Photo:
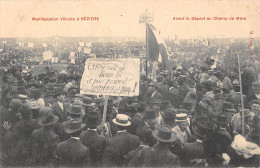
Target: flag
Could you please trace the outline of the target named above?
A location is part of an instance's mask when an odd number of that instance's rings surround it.
[[[147,23],[146,22],[147,34],[147,59],[151,60],[152,61],[158,61],[159,51],[159,46],[156,38],[153,32],[154,29],[155,31],[155,28],[151,25]]]
[[[151,60],[152,61],[159,61],[159,53],[160,55],[163,69],[166,70],[171,71],[171,68],[169,62],[169,56],[166,45],[160,34],[153,25],[146,23],[147,29],[147,45],[148,49],[147,50],[147,58]]]

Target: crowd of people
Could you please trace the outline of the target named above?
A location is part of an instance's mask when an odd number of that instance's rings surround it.
[[[130,97],[110,96],[106,102],[106,97],[80,94],[80,86],[81,74],[63,72],[57,73],[47,67],[43,73],[34,78],[29,67],[15,65],[20,62],[15,61],[3,71],[2,76],[1,100],[0,113],[1,165],[6,166],[63,166],[68,167],[72,166],[115,167],[127,166],[134,167],[191,167],[200,166],[204,167],[239,166],[259,166],[259,124],[260,114],[259,83],[258,78],[259,70],[254,62],[241,67],[241,75],[242,81],[240,85],[237,69],[230,72],[223,68],[212,68],[216,60],[207,58],[203,64],[197,65],[195,61],[191,61],[185,65],[172,66],[172,73],[167,72],[158,65],[156,79],[144,74],[140,75],[140,91],[139,96]],[[240,91],[242,85],[242,94]]]

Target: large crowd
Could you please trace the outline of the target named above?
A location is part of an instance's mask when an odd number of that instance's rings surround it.
[[[101,96],[80,94],[80,83],[82,73],[68,72],[64,71],[58,72],[53,71],[47,63],[44,72],[34,77],[30,52],[24,51],[10,50],[1,54],[1,65],[8,65],[1,69],[0,136],[1,141],[0,148],[0,161],[2,166],[55,166],[76,167],[80,166],[115,167],[127,166],[134,167],[193,167],[200,166],[204,167],[243,166],[258,167],[260,162],[259,136],[260,102],[259,63],[256,58],[249,61],[241,61],[241,84],[239,77],[237,63],[232,63],[234,55],[225,49],[225,54],[221,51],[223,47],[214,46],[208,51],[227,57],[210,58],[211,53],[202,48],[191,44],[192,49],[188,44],[183,48],[172,45],[171,50],[176,52],[172,52],[172,57],[178,60],[171,60],[172,73],[165,71],[159,63],[155,78],[141,72],[139,87],[139,96],[129,97],[111,96],[107,97]]]

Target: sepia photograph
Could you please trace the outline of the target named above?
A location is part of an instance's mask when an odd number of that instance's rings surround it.
[[[260,0],[78,0],[0,0],[0,167],[260,167],[260,14]]]

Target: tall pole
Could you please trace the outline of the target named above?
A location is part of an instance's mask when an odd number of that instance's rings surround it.
[[[147,68],[148,64],[148,28],[147,23],[145,24],[146,28],[146,78],[148,75],[148,66]]]
[[[242,129],[242,136],[243,136],[245,135],[244,124],[245,126],[244,121],[244,104],[242,90],[242,81],[241,76],[240,61],[240,57],[239,59],[240,55],[238,53],[240,52],[237,52],[238,65],[239,75],[240,90],[241,102],[242,117],[241,119]]]

